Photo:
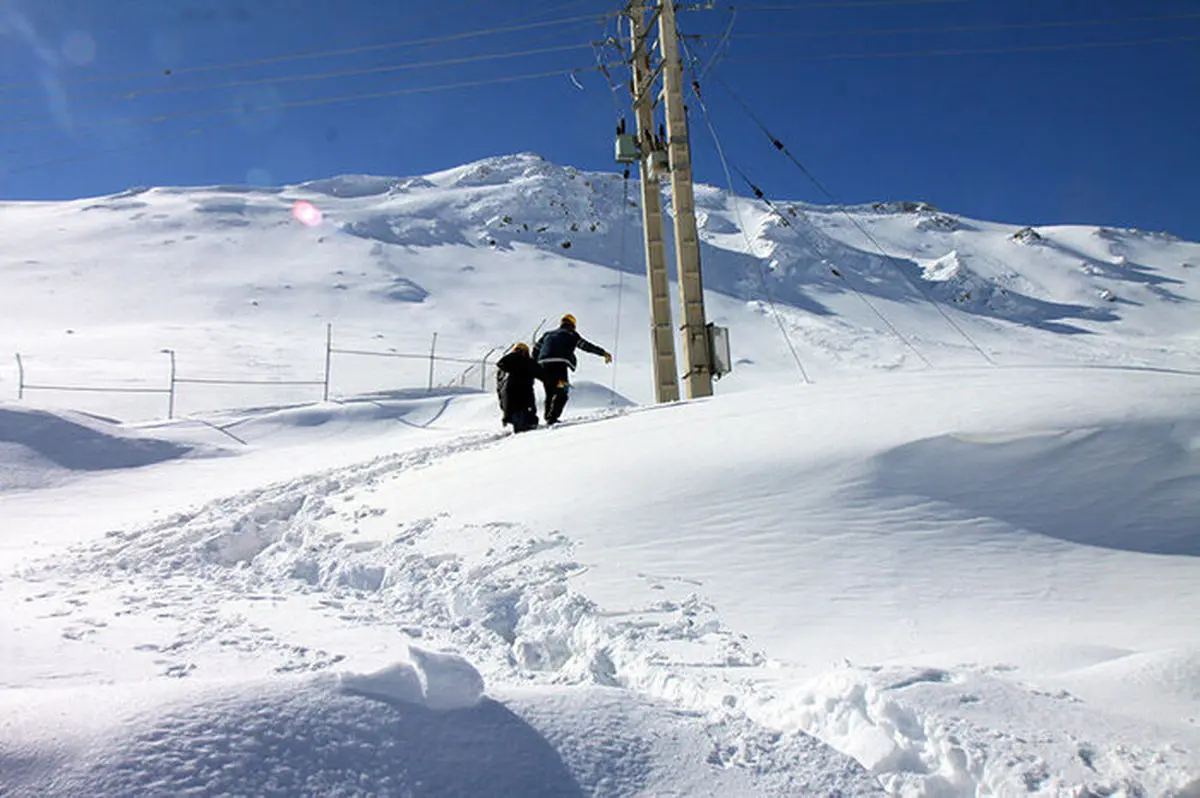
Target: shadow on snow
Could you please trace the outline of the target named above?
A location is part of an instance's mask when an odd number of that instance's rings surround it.
[[[1200,535],[1196,535],[1200,509],[1200,453],[1193,442],[1200,439],[1200,426],[1165,421],[1138,423],[1106,428],[1060,431],[999,440],[950,435],[935,437],[901,446],[876,458],[874,484],[889,494],[922,497],[954,506],[968,518],[989,517],[1029,531],[1070,542],[1140,553],[1200,556]]]

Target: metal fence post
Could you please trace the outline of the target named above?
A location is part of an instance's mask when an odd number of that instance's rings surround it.
[[[18,375],[19,379],[18,388],[18,400],[23,399],[24,385],[24,372],[22,359],[20,353],[15,353],[18,370]]]
[[[496,351],[497,347],[492,347],[484,356],[481,361],[481,390],[486,390],[486,371],[487,361],[491,354]]]
[[[323,401],[329,401],[331,366],[332,344],[332,324],[327,322],[324,381]]]
[[[175,403],[176,377],[176,361],[175,350],[167,348],[159,351],[168,355],[170,359],[170,368],[168,398],[168,420],[173,419],[173,415]]]
[[[429,372],[427,392],[432,393],[434,372],[435,364],[435,353],[436,349],[437,333],[433,332],[430,354]]]

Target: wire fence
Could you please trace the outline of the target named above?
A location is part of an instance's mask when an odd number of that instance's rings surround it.
[[[166,401],[166,419],[175,419],[177,402],[182,385],[241,386],[268,389],[310,387],[314,389],[313,401],[317,400],[316,389],[320,389],[320,401],[329,401],[334,392],[335,359],[344,357],[359,358],[384,358],[427,361],[428,367],[424,388],[428,394],[439,388],[476,389],[486,392],[496,364],[490,358],[502,348],[495,346],[479,357],[450,356],[437,354],[438,334],[433,332],[428,352],[413,353],[337,347],[334,343],[333,325],[327,324],[324,351],[324,373],[320,379],[300,380],[233,378],[219,376],[181,376],[179,372],[179,353],[174,349],[160,349],[160,353],[169,356],[169,368],[162,387],[148,387],[144,385],[96,385],[39,383],[28,379],[26,360],[21,353],[16,353],[17,375],[17,400],[24,400],[27,393],[35,392],[140,395],[162,395]],[[466,366],[453,377],[435,384],[436,367],[439,362]],[[414,385],[391,387],[412,389]]]

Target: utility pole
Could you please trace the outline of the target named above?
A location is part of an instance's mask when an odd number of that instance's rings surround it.
[[[663,68],[663,87],[670,172],[671,177],[678,280],[683,320],[684,357],[687,370],[684,376],[688,398],[712,396],[713,368],[704,305],[698,234],[694,208],[694,195],[686,109],[683,96],[682,71],[675,14],[674,0],[659,0],[659,36]]]
[[[652,350],[656,403],[675,402],[680,398],[666,256],[663,216],[660,188],[651,158],[655,133],[653,108],[655,79],[651,70],[644,0],[631,0],[629,7],[632,52],[633,96],[636,119],[642,201],[642,211],[651,320]]]

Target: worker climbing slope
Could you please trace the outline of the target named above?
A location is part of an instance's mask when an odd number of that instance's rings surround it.
[[[497,393],[502,415],[502,425],[511,425],[515,434],[538,427],[538,418],[534,385],[535,380],[542,376],[542,371],[531,356],[528,345],[519,341],[497,363]]]
[[[559,420],[569,397],[569,372],[577,367],[575,348],[603,357],[606,363],[612,363],[612,355],[602,348],[584,339],[576,330],[576,318],[568,313],[562,317],[558,328],[545,333],[537,340],[533,350],[533,358],[541,368],[541,377],[545,391],[545,406],[544,417],[547,423],[553,425]]]

